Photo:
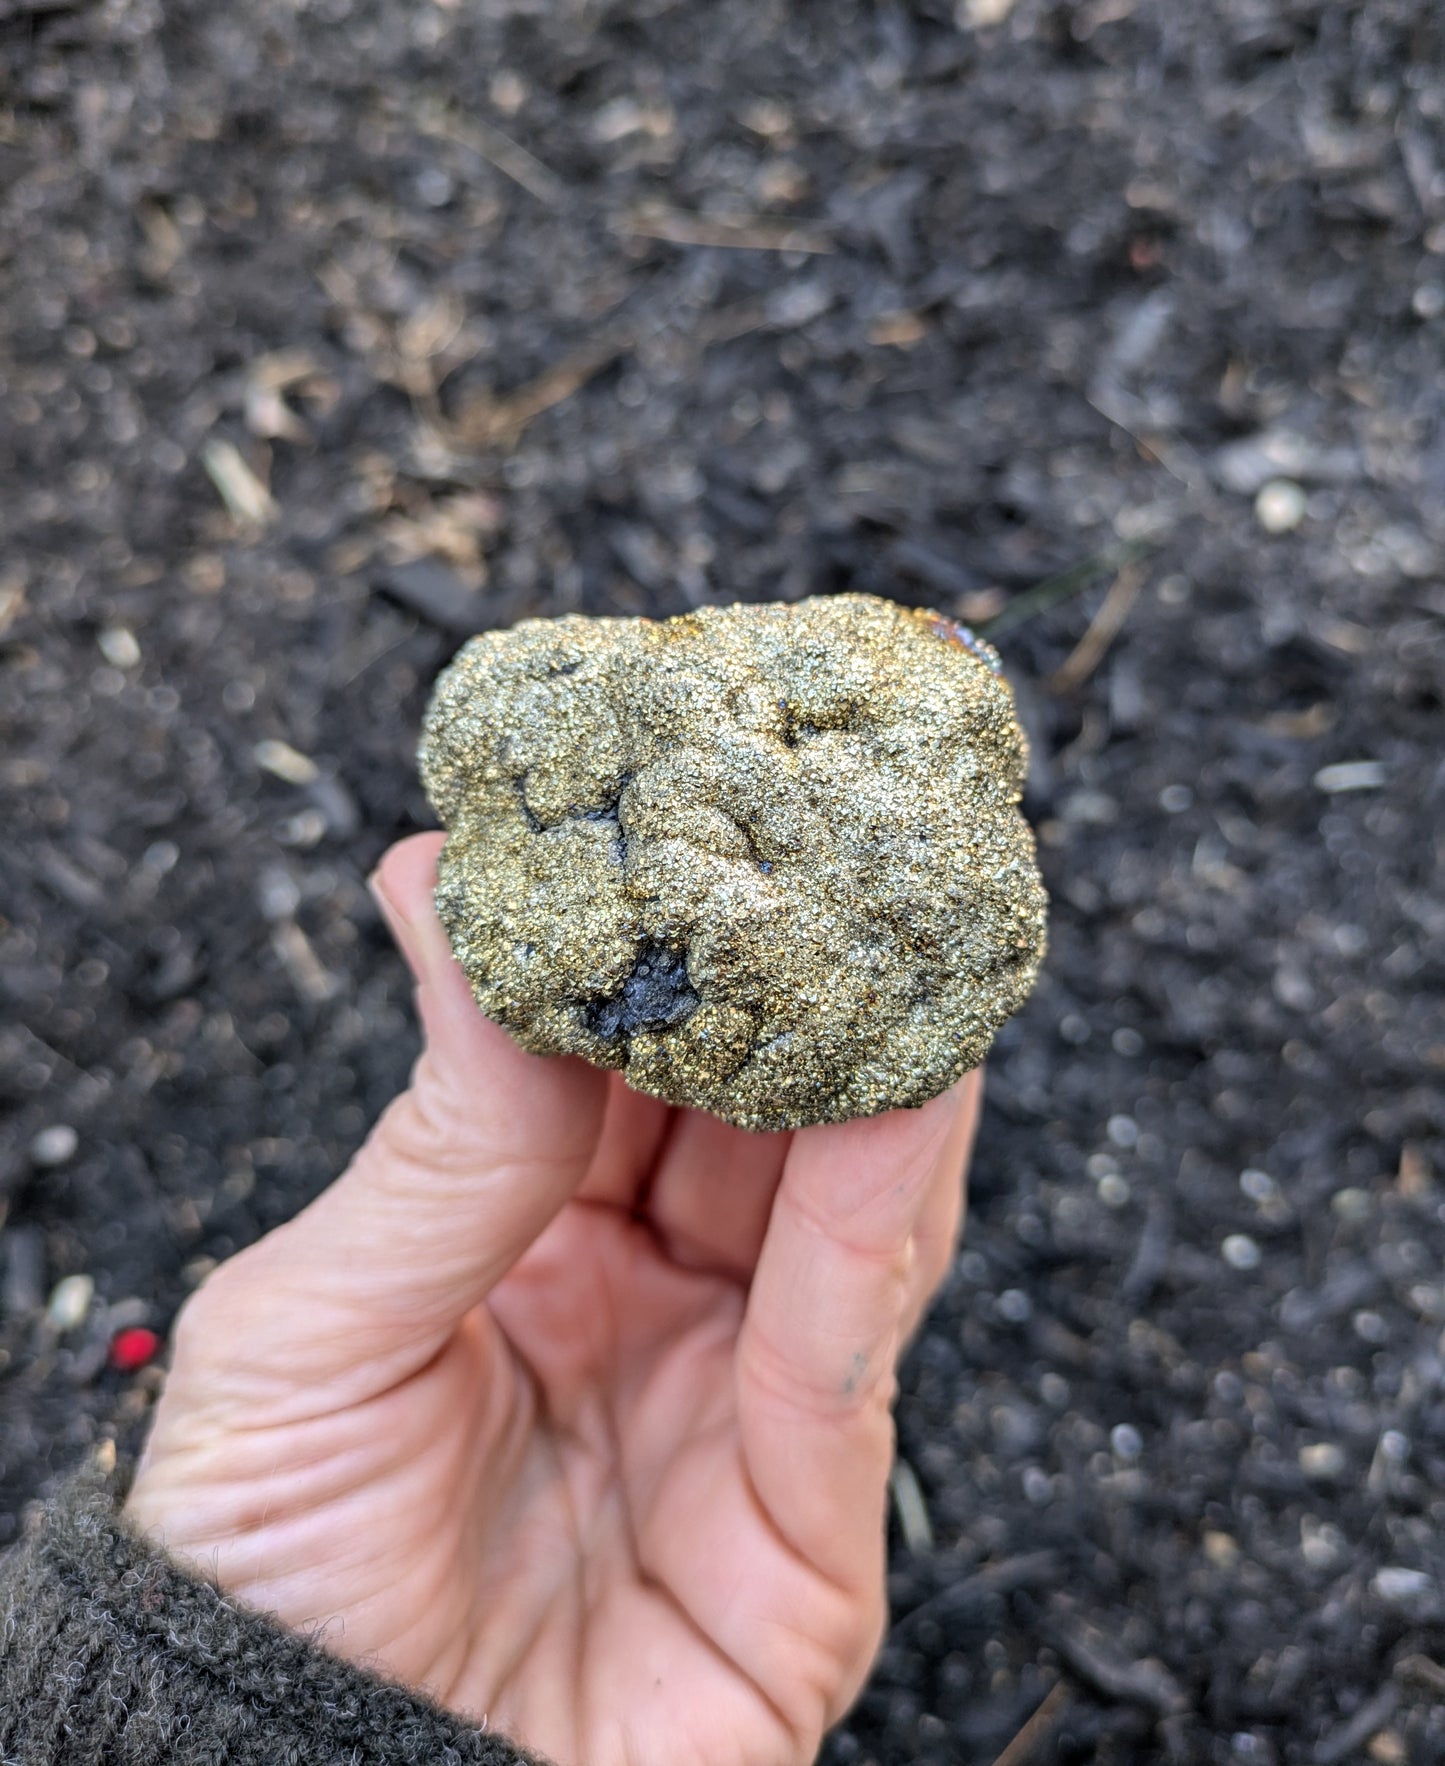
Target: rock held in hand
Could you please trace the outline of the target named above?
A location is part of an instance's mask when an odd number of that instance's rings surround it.
[[[1044,951],[1046,901],[1019,803],[1028,751],[995,653],[958,622],[868,596],[846,595],[797,603],[708,608],[667,621],[580,618],[530,621],[471,639],[437,682],[419,755],[425,785],[450,834],[440,860],[436,906],[480,1006],[526,1048],[622,1069],[633,1088],[751,1129],[783,1129],[924,1103],[982,1060],[997,1029],[1027,998]]]

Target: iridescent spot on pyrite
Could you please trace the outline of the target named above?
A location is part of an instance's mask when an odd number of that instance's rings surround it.
[[[795,1127],[924,1103],[984,1058],[996,1029],[1026,1000],[1044,952],[1046,903],[1020,801],[1027,750],[995,652],[952,619],[851,594],[787,604],[709,608],[670,620],[536,619],[471,640],[436,683],[419,756],[428,795],[449,832],[439,867],[437,908],[480,1006],[527,1048],[620,1069],[634,1088],[756,1130]]]

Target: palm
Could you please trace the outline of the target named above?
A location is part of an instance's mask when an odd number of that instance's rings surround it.
[[[720,1722],[743,1762],[809,1758],[840,1689],[854,1691],[874,1639],[859,1639],[853,1661],[830,1660],[808,1687],[790,1650],[736,1662],[716,1634],[737,1627],[756,1644],[784,1613],[803,1637],[826,1634],[827,1582],[797,1560],[746,1492],[732,1386],[742,1291],[723,1276],[678,1269],[649,1232],[614,1207],[572,1204],[407,1399],[398,1424],[415,1432],[430,1499],[412,1504],[416,1532],[404,1555],[418,1568],[411,1608],[425,1605],[427,1560],[442,1571],[450,1620],[413,1634],[406,1660],[381,1646],[403,1678],[436,1686],[449,1704],[480,1714],[559,1760],[654,1759],[716,1763]],[[505,1396],[485,1419],[467,1415],[469,1396],[486,1387]],[[629,1755],[619,1748],[617,1713],[627,1713]],[[448,1517],[442,1530],[427,1527],[426,1514]]]
[[[671,1112],[585,1067],[524,1057],[462,999],[438,1002],[421,998],[433,1045],[438,1014],[455,1009],[469,1071],[512,1063],[497,1092],[522,1108],[491,1114],[480,1142],[504,1140],[516,1121],[557,1121],[556,1146],[479,1154],[475,1122],[459,1122],[432,1053],[345,1178],[296,1219],[222,1268],[192,1301],[178,1331],[174,1368],[129,1505],[134,1520],[248,1602],[570,1766],[659,1761],[799,1766],[857,1693],[884,1614],[882,1524],[895,1355],[949,1257],[962,1200],[959,1178],[975,1111],[946,1107],[793,1137],[745,1135],[695,1113]],[[502,1207],[480,1238],[467,1216]]]

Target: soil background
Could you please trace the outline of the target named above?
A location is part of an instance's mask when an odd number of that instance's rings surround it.
[[[466,632],[535,612],[670,613],[709,601],[874,590],[994,627],[1035,741],[1029,801],[1055,906],[1045,979],[993,1059],[967,1242],[902,1381],[890,1640],[858,1708],[825,1749],[830,1766],[990,1766],[1048,1697],[1016,1762],[1429,1762],[1445,1758],[1445,905],[1440,888],[1445,585],[1445,22],[1434,0],[969,1],[373,0],[0,0],[0,989],[0,1544],[23,1528],[26,1507],[106,1433],[136,1441],[160,1375],[109,1364],[118,1328],[166,1325],[206,1268],[290,1213],[339,1169],[415,1054],[407,992],[362,881],[387,842],[427,821],[412,752],[428,682]]]

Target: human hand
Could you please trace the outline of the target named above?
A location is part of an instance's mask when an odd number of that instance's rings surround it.
[[[477,1010],[430,904],[440,836],[420,835],[391,850],[375,878],[384,912],[415,974],[426,1045],[409,1090],[391,1105],[346,1173],[299,1216],[217,1269],[179,1315],[171,1374],[127,1507],[132,1523],[245,1602],[400,1681],[569,1766],[798,1766],[860,1690],[885,1625],[885,1510],[897,1358],[953,1254],[980,1091],[977,1074],[921,1109],[790,1134],[748,1135],[699,1113],[672,1110],[579,1061],[531,1057]]]

